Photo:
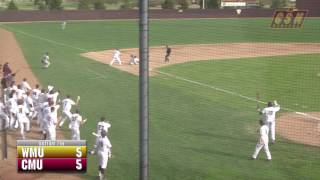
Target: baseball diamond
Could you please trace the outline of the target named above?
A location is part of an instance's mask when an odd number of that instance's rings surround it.
[[[320,175],[320,108],[320,100],[318,95],[320,87],[320,37],[319,18],[306,18],[302,28],[280,29],[270,28],[272,13],[268,12],[265,17],[247,18],[245,13],[253,10],[243,10],[240,17],[231,9],[225,9],[228,19],[217,11],[208,18],[189,18],[195,11],[186,12],[187,18],[183,18],[183,14],[177,12],[178,19],[173,15],[168,19],[155,18],[158,11],[153,11],[153,18],[150,22],[150,179],[175,180],[252,179],[317,179]],[[62,106],[57,115],[65,115],[61,127],[57,128],[57,139],[86,139],[90,149],[88,157],[87,172],[82,174],[54,173],[32,173],[20,174],[16,172],[16,161],[15,140],[21,138],[20,130],[8,130],[9,156],[8,160],[0,160],[0,179],[97,179],[97,175],[101,176],[104,168],[107,179],[126,180],[139,179],[138,148],[138,107],[139,62],[138,23],[135,19],[83,20],[66,20],[60,21],[58,16],[52,16],[47,19],[59,21],[0,23],[0,64],[7,62],[16,74],[16,82],[20,83],[25,77],[33,89],[37,83],[46,89],[56,89],[59,95],[51,97]],[[25,139],[43,139],[36,118],[31,120],[31,132],[23,134]],[[45,53],[50,59],[50,66],[44,68],[41,60]],[[269,136],[270,127],[267,121],[274,122],[273,136]],[[171,48],[170,61],[166,60],[167,46]],[[259,150],[265,147],[267,156]],[[72,131],[68,127],[69,121],[73,127]],[[267,109],[277,109],[272,112]],[[67,101],[71,104],[63,105]]]

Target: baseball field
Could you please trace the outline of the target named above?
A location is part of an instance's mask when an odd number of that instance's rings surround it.
[[[255,18],[253,19],[196,19],[174,20],[151,20],[150,25],[151,65],[150,92],[150,178],[157,180],[202,180],[225,179],[318,179],[320,175],[320,100],[319,96],[320,82],[320,19],[307,19],[302,29],[270,29],[270,18]],[[41,22],[14,24],[2,24],[1,27],[14,33],[32,70],[43,85],[54,84],[63,94],[81,95],[80,110],[89,121],[81,128],[81,135],[91,147],[95,138],[91,134],[95,129],[100,116],[106,116],[111,122],[110,139],[113,146],[112,150],[114,157],[108,163],[108,179],[119,180],[138,180],[138,85],[137,66],[127,65],[131,53],[137,53],[138,43],[138,24],[136,20],[120,21],[78,21],[68,22],[66,29],[61,31],[60,22]],[[266,101],[277,100],[283,109],[277,114],[277,143],[269,146],[273,160],[267,163],[263,149],[256,161],[249,160],[258,139],[257,133],[259,116],[256,110],[257,104],[263,108]],[[81,176],[85,179],[95,179],[97,175],[97,158],[90,155],[87,173]],[[109,51],[116,48],[123,49],[122,59],[125,65],[121,66],[108,64],[112,57]],[[49,52],[52,64],[49,69],[41,68],[40,59],[44,52]],[[170,63],[164,64],[163,59],[167,43],[172,49],[172,57]],[[64,136],[69,137],[67,127]]]

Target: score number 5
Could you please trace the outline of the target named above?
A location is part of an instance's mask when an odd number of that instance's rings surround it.
[[[82,165],[81,160],[82,154],[81,147],[77,147],[76,150],[76,158],[77,156],[76,163],[76,169],[78,170],[82,170]],[[79,158],[81,159],[78,159]]]

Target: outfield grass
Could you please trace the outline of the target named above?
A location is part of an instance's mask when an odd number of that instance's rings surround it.
[[[270,146],[274,161],[270,162],[264,161],[264,153],[261,152],[259,160],[251,162],[248,158],[253,151],[257,138],[256,133],[258,116],[255,111],[256,103],[203,86],[162,75],[150,79],[150,104],[151,128],[150,133],[151,179],[161,180],[230,179],[317,179],[320,175],[320,161],[319,148],[296,144],[280,138],[278,144]],[[85,116],[89,118],[89,122],[80,130],[91,146],[94,139],[90,134],[95,128],[96,122],[101,115],[105,115],[113,122],[110,134],[115,158],[109,161],[109,179],[124,180],[138,179],[138,78],[134,76],[79,56],[81,52],[95,50],[134,47],[138,46],[138,26],[136,21],[108,21],[106,22],[70,22],[65,31],[61,31],[58,23],[9,24],[4,26],[15,32],[18,40],[32,69],[44,85],[51,83],[60,88],[63,94],[81,95],[81,109]],[[191,62],[167,67],[159,70],[187,79],[239,93],[245,96],[255,98],[256,92],[260,92],[262,101],[277,99],[282,106],[301,111],[319,111],[320,103],[317,93],[320,87],[319,79],[316,75],[320,66],[320,54],[307,55],[249,58],[239,60]],[[216,20],[164,20],[151,22],[150,45],[244,42],[320,42],[320,19],[308,19],[303,29],[276,30],[268,28],[270,19],[218,19]],[[40,69],[40,58],[44,51],[51,52],[52,66],[46,70]],[[97,163],[95,157],[90,157],[88,172],[84,177],[92,180],[97,173]]]

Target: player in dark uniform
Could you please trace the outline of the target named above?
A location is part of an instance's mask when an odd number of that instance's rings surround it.
[[[169,62],[169,57],[171,54],[171,49],[167,44],[166,46],[166,51],[165,62]]]

